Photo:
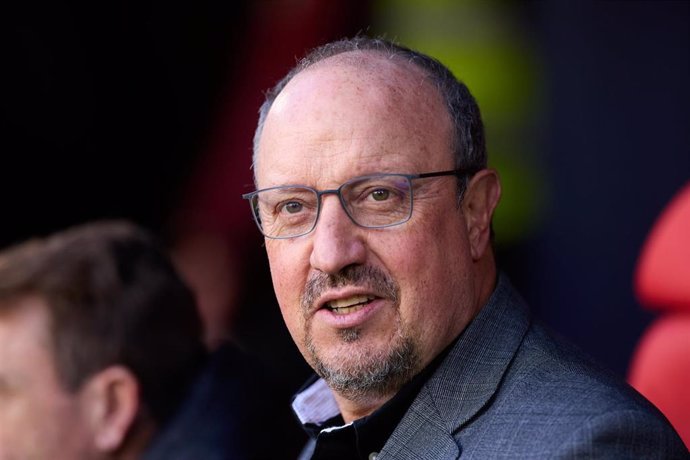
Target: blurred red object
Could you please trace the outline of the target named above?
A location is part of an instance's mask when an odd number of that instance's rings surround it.
[[[690,182],[670,202],[657,220],[645,243],[637,266],[634,285],[637,298],[645,307],[661,311],[661,316],[653,322],[643,335],[634,354],[629,374],[629,382],[663,412],[679,433],[686,445],[690,447]]]
[[[635,284],[637,296],[641,303],[647,307],[669,311],[683,311],[690,314],[690,183],[688,183],[674,198],[662,213],[648,237],[638,262]]]

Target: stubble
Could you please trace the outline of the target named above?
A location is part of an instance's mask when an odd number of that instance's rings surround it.
[[[318,375],[323,378],[332,390],[353,401],[361,401],[393,394],[405,383],[410,380],[416,371],[420,360],[417,343],[411,327],[405,323],[400,313],[399,304],[400,290],[397,284],[389,275],[379,268],[364,266],[350,266],[334,276],[321,273],[315,274],[308,280],[301,301],[304,325],[304,341],[306,352],[305,357]],[[314,308],[314,302],[325,289],[352,286],[364,287],[380,294],[392,301],[395,309],[394,333],[387,347],[379,349],[373,349],[357,345],[362,338],[363,332],[360,328],[348,328],[337,332],[341,342],[335,345],[341,353],[340,357],[321,349],[313,340],[310,315]]]

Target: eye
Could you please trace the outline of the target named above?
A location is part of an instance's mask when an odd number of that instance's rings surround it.
[[[295,214],[300,212],[304,207],[302,203],[295,201],[289,201],[281,204],[278,208],[280,213],[285,212],[289,214]]]
[[[373,190],[370,194],[371,198],[376,201],[383,201],[387,200],[390,196],[390,191],[387,189],[381,188],[380,188]]]

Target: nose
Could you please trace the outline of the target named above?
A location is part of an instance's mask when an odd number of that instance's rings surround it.
[[[312,250],[310,258],[310,264],[315,269],[328,274],[336,274],[349,265],[364,264],[366,257],[366,247],[363,235],[363,229],[352,222],[341,205],[336,195],[322,197],[321,212],[316,227],[312,233]]]

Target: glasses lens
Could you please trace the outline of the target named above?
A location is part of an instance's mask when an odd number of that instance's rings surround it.
[[[272,238],[288,238],[307,233],[314,227],[318,212],[318,198],[315,191],[307,188],[297,187],[278,187],[261,191],[252,198],[252,206],[256,220],[265,236]]]
[[[349,214],[356,223],[365,227],[385,227],[400,224],[410,219],[412,208],[412,196],[411,181],[404,175],[378,175],[355,179],[343,185],[341,192],[342,198]]]

